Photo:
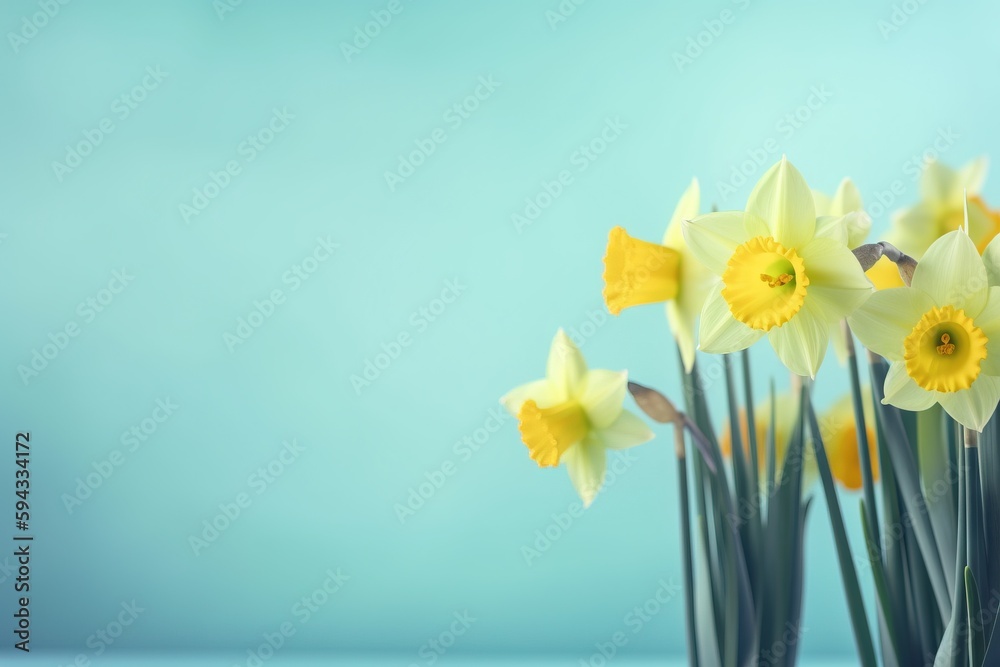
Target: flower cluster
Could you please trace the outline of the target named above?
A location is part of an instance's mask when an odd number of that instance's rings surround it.
[[[613,316],[633,306],[662,302],[686,372],[691,373],[697,352],[724,354],[744,350],[765,336],[780,361],[795,375],[814,379],[831,344],[844,357],[844,320],[864,346],[891,363],[884,387],[884,403],[919,412],[937,404],[969,430],[981,431],[1000,401],[1000,242],[992,241],[1000,228],[1000,215],[988,209],[980,196],[987,162],[980,158],[956,172],[935,161],[927,165],[921,184],[922,201],[894,215],[886,242],[862,246],[872,226],[855,185],[845,178],[832,197],[810,189],[800,172],[784,157],[756,183],[743,210],[702,213],[697,179],[692,181],[678,203],[661,243],[634,238],[622,226],[611,229],[604,261],[604,300]],[[539,466],[552,466],[565,461],[574,485],[587,504],[601,486],[605,450],[632,446],[653,437],[640,419],[624,409],[627,374],[588,369],[575,346],[560,331],[550,354],[547,378],[510,391],[501,401],[519,420],[522,439]],[[853,431],[830,439],[837,477],[847,488],[859,487],[857,450],[846,445],[857,436]],[[904,267],[901,256],[918,264]],[[863,256],[881,255],[866,263]]]

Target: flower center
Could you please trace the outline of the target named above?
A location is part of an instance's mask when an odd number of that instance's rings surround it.
[[[637,305],[667,301],[676,297],[679,287],[680,253],[671,248],[633,238],[622,227],[616,227],[611,231],[604,261],[605,265],[604,277],[605,281],[604,296],[609,312],[617,316],[623,308]]]
[[[549,408],[539,408],[535,401],[527,400],[518,411],[519,428],[523,441],[529,449],[530,457],[542,467],[558,465],[562,454],[571,446],[581,441],[586,435],[590,427],[585,411],[577,401],[571,400]]]
[[[904,341],[904,359],[909,376],[922,388],[929,391],[953,392],[969,388],[980,372],[980,365],[987,355],[987,337],[961,309],[946,306],[942,308],[935,307],[925,313]]]
[[[809,282],[803,262],[794,249],[786,249],[772,238],[758,236],[737,247],[729,260],[722,278],[724,285],[722,293],[736,319],[755,329],[766,331],[786,323],[796,314],[803,304]]]

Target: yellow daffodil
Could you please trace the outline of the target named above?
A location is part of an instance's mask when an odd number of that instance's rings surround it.
[[[757,182],[744,211],[711,213],[683,223],[684,238],[694,255],[713,272],[722,277],[721,283],[710,292],[701,315],[699,349],[709,352],[724,353],[745,349],[766,334],[780,359],[795,374],[814,377],[825,355],[831,326],[852,312],[870,294],[872,287],[847,245],[847,229],[842,219],[834,217],[816,218],[813,196],[801,174],[784,157]]]
[[[666,310],[672,332],[679,345],[686,371],[690,372],[695,360],[694,328],[696,320],[714,279],[713,275],[692,255],[684,241],[681,229],[682,221],[698,216],[700,196],[698,180],[694,178],[676,206],[661,245],[630,237],[622,227],[616,227],[611,231],[605,257],[604,296],[608,311],[617,316],[625,307],[666,301]]]
[[[832,198],[817,190],[812,191],[817,217],[838,217],[843,219],[847,228],[847,244],[849,248],[855,248],[863,243],[871,228],[871,218],[864,210],[860,193],[854,183],[846,177],[841,182]]]
[[[541,467],[555,466],[564,461],[571,480],[585,506],[589,506],[603,484],[606,462],[606,449],[624,449],[650,440],[654,434],[641,419],[623,408],[627,385],[627,373],[607,370],[588,370],[584,357],[561,328],[553,340],[548,359],[546,378],[526,384],[514,389],[500,399],[504,407],[519,420],[519,429],[530,456]]]
[[[956,171],[937,161],[929,162],[922,173],[920,187],[922,200],[915,205],[897,212],[893,217],[893,243],[904,252],[919,260],[923,254],[936,239],[949,232],[959,229],[965,220],[966,195],[968,198],[968,234],[978,248],[982,249],[997,233],[996,225],[989,210],[979,196],[987,172],[988,162],[985,157],[980,157]]]
[[[974,243],[963,229],[946,234],[931,245],[913,273],[911,286],[878,291],[849,317],[850,326],[864,345],[891,362],[884,388],[884,402],[906,410],[919,411],[938,403],[957,421],[970,429],[981,431],[1000,400],[1000,331],[1000,287],[989,287],[987,269]]]
[[[819,423],[832,475],[847,490],[859,490],[862,486],[862,478],[858,440],[858,435],[851,396],[847,395],[842,398],[821,416]],[[870,392],[865,390],[862,395],[866,433],[870,455],[870,462],[874,481],[878,480],[879,472],[877,455],[874,411]]]

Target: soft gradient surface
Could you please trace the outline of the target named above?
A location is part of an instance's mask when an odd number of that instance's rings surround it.
[[[156,3],[10,0],[0,10],[3,143],[0,232],[0,339],[1,515],[13,514],[13,434],[32,432],[33,648],[61,650],[47,665],[136,651],[211,650],[221,664],[244,664],[267,637],[290,627],[279,651],[392,651],[402,665],[505,652],[559,655],[566,664],[597,663],[601,644],[623,631],[629,639],[618,655],[683,653],[681,598],[649,604],[681,577],[674,462],[667,436],[632,451],[589,511],[570,518],[576,498],[564,470],[538,471],[519,442],[513,419],[497,417],[501,393],[542,375],[550,339],[560,325],[576,336],[593,367],[627,368],[634,378],[678,396],[679,366],[661,306],[608,316],[601,303],[601,259],[609,228],[622,223],[636,236],[658,241],[677,199],[694,175],[702,181],[703,207],[741,208],[755,180],[785,152],[814,187],[831,193],[844,175],[855,179],[881,233],[892,209],[916,201],[918,165],[927,149],[954,165],[996,149],[996,3],[905,3],[912,16],[890,2],[799,3],[779,0],[699,3],[522,1],[500,3],[179,1]],[[810,515],[802,652],[808,657],[853,658],[853,643],[822,499]],[[754,349],[757,391],[789,382],[768,348]],[[846,388],[846,374],[831,357],[819,375],[819,402],[830,405]],[[6,651],[14,601],[9,560],[0,559]],[[142,610],[111,644],[96,638],[133,602]],[[722,399],[717,360],[706,359],[710,390]],[[842,497],[855,540],[857,495]],[[995,179],[984,189],[987,201],[1000,202]],[[204,521],[227,527],[210,540]]]

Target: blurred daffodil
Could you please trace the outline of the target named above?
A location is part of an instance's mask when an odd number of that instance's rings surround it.
[[[906,410],[919,411],[938,403],[957,421],[970,429],[981,431],[1000,400],[1000,329],[1000,287],[989,287],[986,267],[973,241],[963,229],[945,235],[932,244],[916,267],[910,286],[878,291],[848,318],[852,329],[864,345],[891,362],[884,386],[884,402]]]
[[[606,464],[606,450],[627,448],[650,440],[654,434],[640,418],[623,408],[627,385],[627,373],[607,370],[588,370],[584,357],[561,328],[554,338],[549,354],[546,377],[515,388],[500,399],[507,410],[517,417],[522,440],[528,448],[530,457],[543,468],[565,463],[571,480],[585,506],[589,506],[602,486]]]
[[[858,439],[858,435],[851,396],[845,395],[820,417],[819,423],[832,475],[847,490],[857,490],[862,488],[862,477]],[[869,448],[873,481],[877,481],[879,474],[876,445],[875,417],[870,391],[865,389],[862,396],[866,435]]]
[[[839,217],[816,218],[814,198],[803,177],[784,157],[757,182],[744,211],[711,213],[683,223],[684,238],[696,257],[723,280],[710,292],[701,315],[699,349],[709,352],[724,353],[745,349],[766,334],[780,359],[795,374],[814,377],[824,357],[832,325],[844,318],[866,299],[873,289],[847,245],[847,225]]]
[[[817,217],[837,217],[843,219],[847,232],[847,246],[852,249],[862,244],[866,238],[871,228],[871,219],[864,210],[860,193],[854,183],[850,179],[846,178],[841,181],[832,198],[817,190],[812,191]]]
[[[776,479],[780,479],[786,453],[796,426],[799,410],[799,399],[797,393],[776,395],[775,421],[774,426]],[[767,446],[771,424],[771,400],[768,398],[756,405],[753,411],[756,439],[757,463],[761,484],[766,482],[765,472],[767,464]],[[728,458],[732,456],[732,436],[730,422],[726,419],[720,432],[719,442],[721,453]],[[740,410],[741,438],[745,457],[750,455],[748,422],[745,410]],[[804,474],[808,482],[814,477],[815,469],[811,448],[805,446],[802,453],[805,463]]]
[[[991,213],[979,195],[987,173],[988,159],[980,157],[956,171],[937,161],[928,162],[922,174],[920,183],[921,202],[897,212],[893,217],[892,243],[903,251],[919,260],[936,239],[963,226],[965,215],[966,196],[968,196],[968,234],[980,251],[997,234],[997,226]]]
[[[695,326],[697,318],[715,277],[694,257],[685,244],[681,229],[682,221],[698,216],[700,197],[698,180],[694,179],[682,196],[675,209],[661,245],[630,237],[622,227],[616,227],[611,231],[604,261],[605,267],[604,275],[605,287],[603,293],[608,311],[617,316],[624,308],[644,304],[666,302],[667,315],[672,332],[679,345],[686,371],[691,372],[695,358]]]

